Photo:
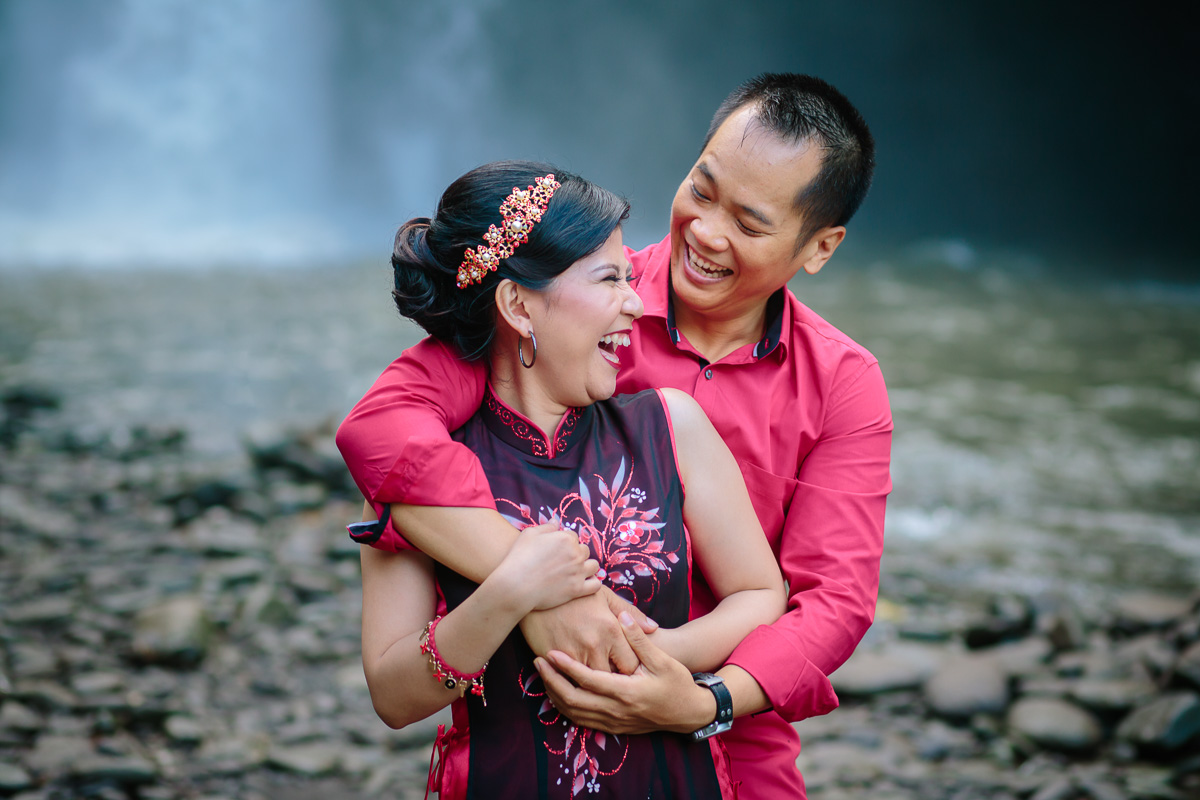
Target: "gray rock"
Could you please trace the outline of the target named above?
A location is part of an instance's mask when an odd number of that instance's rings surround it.
[[[998,664],[1003,671],[1010,676],[1030,676],[1043,670],[1055,651],[1049,639],[1037,636],[1004,643],[979,651],[980,655],[986,655]]]
[[[996,659],[984,656],[966,655],[946,660],[924,684],[924,696],[931,709],[940,716],[956,719],[967,719],[976,714],[997,714],[1004,711],[1009,701],[1008,676]]]
[[[1072,752],[1084,752],[1092,750],[1101,742],[1103,735],[1101,725],[1089,712],[1069,702],[1052,698],[1021,698],[1008,710],[1007,723],[1010,733],[1021,739],[1027,740],[1042,748]]]
[[[22,768],[14,764],[0,763],[0,793],[10,794],[33,787],[32,777]]]
[[[945,650],[931,646],[903,643],[886,645],[880,649],[857,652],[840,668],[831,675],[830,679],[839,694],[854,695],[870,695],[899,690],[919,688],[937,669]]]
[[[1192,604],[1188,598],[1160,594],[1149,592],[1131,592],[1118,597],[1113,609],[1118,627],[1128,631],[1140,631],[1148,629],[1162,629],[1189,613]]]
[[[94,754],[91,740],[84,734],[72,735],[44,734],[38,738],[33,750],[26,754],[23,760],[29,768],[52,777],[69,774],[72,765],[81,759]]]
[[[1125,712],[1155,696],[1157,688],[1151,681],[1134,679],[1088,679],[1084,678],[1071,683],[1068,692],[1070,697],[1086,708],[1100,713],[1115,712]]]
[[[1155,751],[1175,751],[1200,737],[1200,695],[1194,692],[1178,691],[1166,693],[1133,711],[1119,726],[1116,732],[1118,739],[1132,743],[1140,748]]]
[[[116,756],[90,755],[76,761],[71,768],[71,776],[80,781],[111,781],[124,785],[136,785],[154,782],[159,776],[159,771],[156,765],[145,759],[135,756]]]
[[[338,768],[341,758],[339,750],[331,744],[304,744],[282,747],[273,747],[267,758],[267,763],[282,770],[310,777],[315,777],[330,774]]]
[[[121,690],[125,684],[124,676],[114,672],[91,672],[74,675],[71,681],[71,686],[78,694],[86,696],[111,693]]]
[[[7,604],[4,610],[4,617],[10,623],[16,625],[31,625],[36,626],[62,624],[70,620],[74,611],[74,602],[69,596],[49,596],[27,602]]]
[[[78,706],[78,698],[70,691],[55,681],[37,679],[19,682],[14,688],[13,695],[27,704],[40,709],[69,711]]]
[[[199,721],[189,715],[175,714],[167,718],[164,725],[165,731],[172,741],[190,745],[200,743],[204,737],[204,727]]]
[[[1175,663],[1173,670],[1175,674],[1195,687],[1200,689],[1200,640],[1192,644],[1181,653]]]
[[[41,730],[45,723],[42,717],[30,708],[16,701],[7,701],[0,710],[0,728],[27,733]]]
[[[145,609],[137,615],[132,646],[133,654],[142,661],[194,666],[204,659],[211,641],[211,624],[200,599],[194,596],[179,596]]]

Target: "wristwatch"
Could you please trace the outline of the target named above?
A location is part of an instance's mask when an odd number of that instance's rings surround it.
[[[709,689],[713,694],[717,704],[717,710],[716,717],[713,722],[691,733],[693,740],[704,740],[729,730],[732,726],[733,718],[733,707],[731,694],[722,677],[709,673],[694,673],[692,676],[696,684]]]

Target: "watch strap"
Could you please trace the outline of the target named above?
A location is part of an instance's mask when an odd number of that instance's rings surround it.
[[[710,673],[695,673],[692,678],[697,684],[710,690],[716,700],[717,710],[715,718],[713,722],[693,732],[692,737],[696,740],[703,740],[728,730],[732,727],[733,715],[732,695],[722,678]]]

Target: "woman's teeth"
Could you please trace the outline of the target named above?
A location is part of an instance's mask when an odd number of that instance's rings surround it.
[[[616,333],[612,334],[608,334],[601,338],[600,344],[604,345],[621,346],[629,346],[631,342],[630,335],[622,333]]]

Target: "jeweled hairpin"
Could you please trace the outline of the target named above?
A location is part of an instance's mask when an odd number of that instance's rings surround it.
[[[467,250],[457,273],[457,285],[460,289],[482,281],[488,272],[496,270],[500,260],[510,257],[518,246],[526,242],[532,226],[540,221],[551,197],[560,186],[553,173],[535,179],[535,184],[523,190],[514,187],[512,192],[499,207],[502,218],[501,228],[493,224],[483,236],[486,244]]]

